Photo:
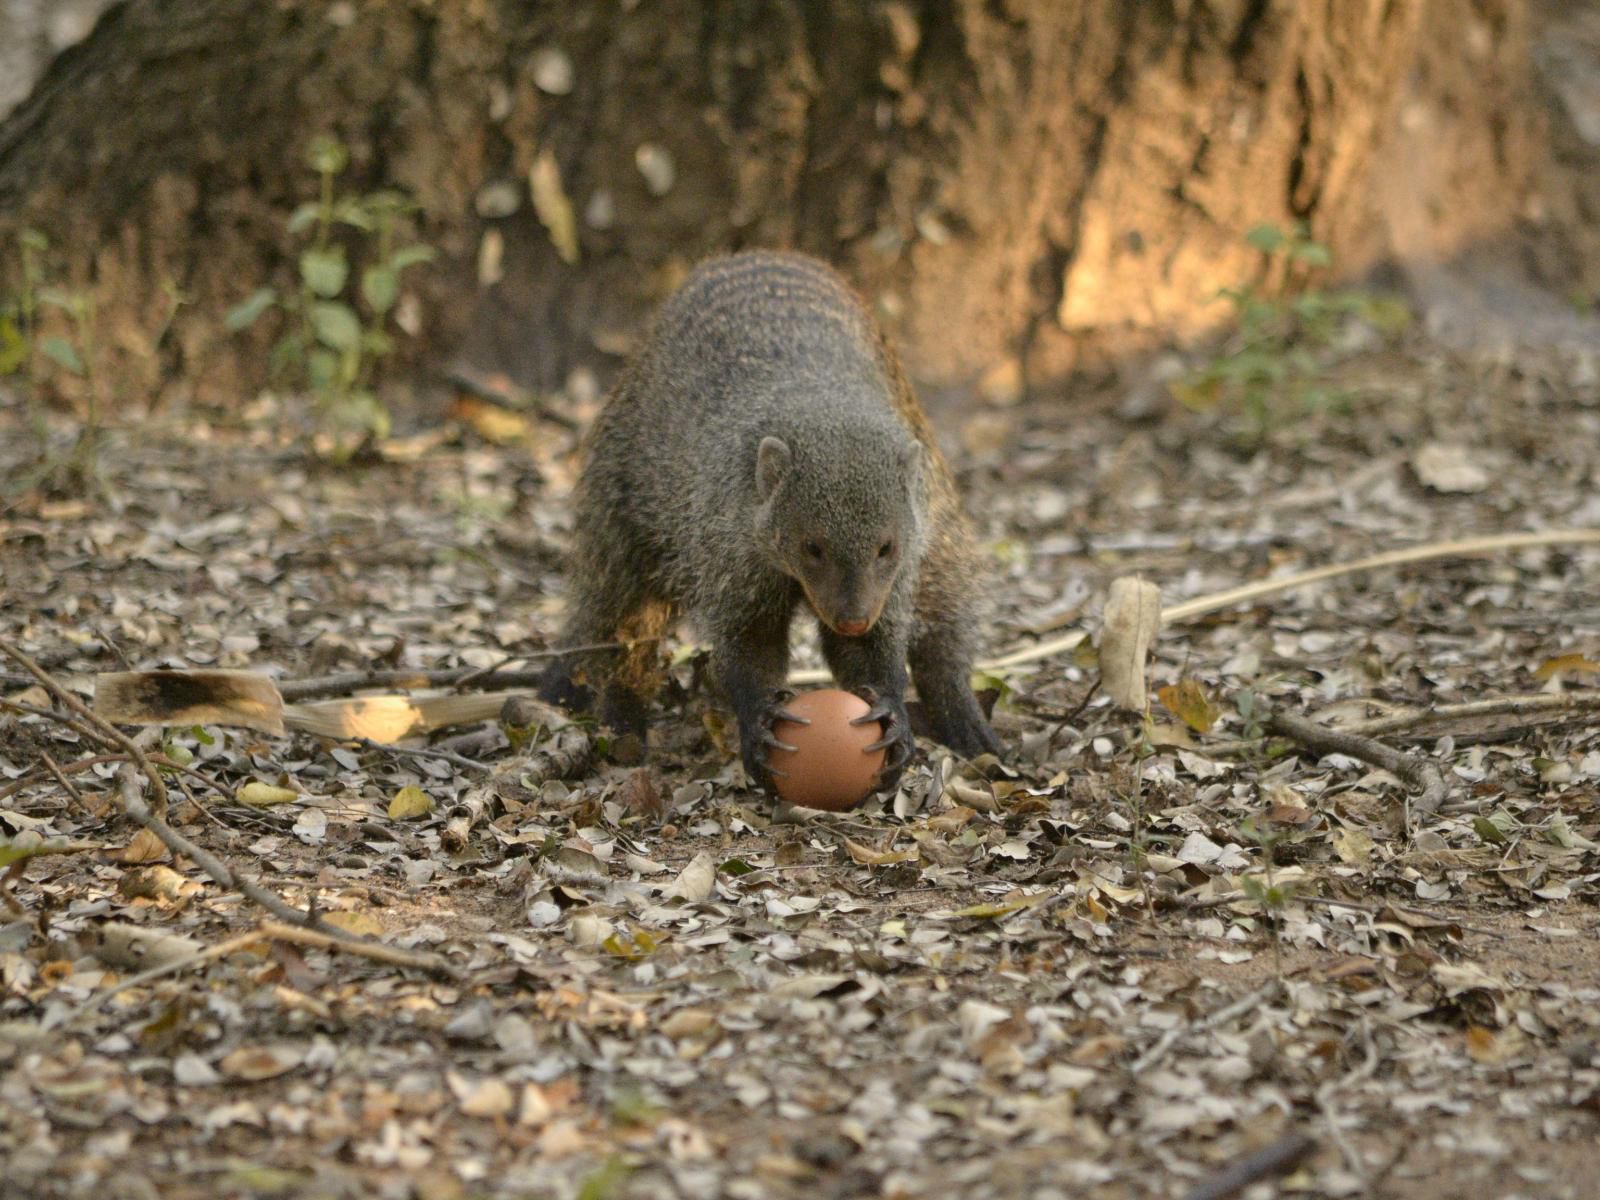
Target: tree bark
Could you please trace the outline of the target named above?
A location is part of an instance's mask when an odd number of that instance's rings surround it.
[[[402,347],[411,364],[465,360],[550,388],[578,363],[610,363],[630,346],[650,308],[698,257],[754,245],[800,247],[841,264],[898,333],[914,373],[936,383],[1022,378],[1034,386],[1156,346],[1193,339],[1222,317],[1213,296],[1261,268],[1240,237],[1252,224],[1304,221],[1349,272],[1395,257],[1448,256],[1504,233],[1523,212],[1544,156],[1540,107],[1529,86],[1527,0],[1196,0],[1111,4],[1080,0],[725,0],[427,3],[416,0],[126,0],[110,9],[88,40],[63,54],[0,130],[0,270],[15,278],[8,231],[31,225],[47,233],[74,281],[94,293],[120,373],[147,393],[178,376],[213,398],[261,383],[270,331],[225,335],[221,314],[260,283],[292,284],[297,241],[285,232],[287,214],[315,191],[302,151],[314,133],[336,132],[354,152],[347,186],[398,186],[419,203],[418,231],[442,258],[409,278],[423,332]],[[554,157],[562,192],[578,215],[578,261],[565,262],[529,199],[529,174],[542,154]],[[169,326],[168,285],[191,299]]]

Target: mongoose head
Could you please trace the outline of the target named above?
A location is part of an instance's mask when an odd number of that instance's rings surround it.
[[[862,637],[876,624],[902,571],[920,559],[923,547],[922,450],[914,439],[869,427],[845,432],[833,427],[813,439],[795,438],[794,444],[772,435],[761,439],[756,460],[757,538],[778,568],[799,582],[809,604],[821,622],[841,636]]]

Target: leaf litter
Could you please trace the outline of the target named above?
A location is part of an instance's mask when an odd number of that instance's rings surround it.
[[[447,760],[321,737],[209,726],[161,732],[175,829],[333,927],[444,957],[454,974],[432,975],[268,930],[258,909],[119,815],[115,763],[68,725],[12,708],[1,715],[0,1142],[17,1195],[160,1195],[1108,1197],[1218,1195],[1228,1178],[1282,1176],[1263,1194],[1588,1196],[1600,1113],[1600,972],[1589,953],[1600,869],[1600,725],[1584,698],[1600,654],[1600,555],[1590,548],[1542,547],[1343,576],[1171,626],[1129,658],[1144,712],[1111,704],[1082,648],[998,673],[1005,768],[965,765],[931,744],[895,794],[840,816],[776,809],[742,784],[692,654],[678,661],[643,765],[583,729],[516,724]],[[559,610],[574,440],[571,422],[539,424],[526,450],[490,446],[470,424],[436,430],[425,453],[331,473],[276,442],[271,422],[185,433],[148,428],[118,447],[120,510],[15,508],[0,517],[1,634],[75,686],[100,671],[162,667],[266,670],[285,680],[391,667],[486,669],[543,649]],[[1178,412],[1152,424],[1036,400],[987,411],[986,442],[956,460],[993,565],[999,650],[1075,620],[1094,632],[1112,580],[1138,574],[1172,602],[1426,540],[1599,523],[1600,396],[1567,385],[1559,364],[1482,365],[1416,346],[1343,364],[1354,413],[1309,413],[1246,454],[1216,421]],[[1360,758],[1270,734],[1275,711],[1373,735],[1442,772],[1447,800],[1423,814],[1404,778]],[[0,697],[35,710],[50,706],[33,681],[7,673]]]

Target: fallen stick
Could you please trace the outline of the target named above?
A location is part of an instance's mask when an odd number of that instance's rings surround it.
[[[1265,728],[1290,738],[1321,754],[1342,754],[1387,770],[1421,793],[1413,809],[1421,813],[1432,813],[1448,796],[1443,774],[1431,760],[1397,750],[1371,738],[1331,728],[1313,721],[1274,710],[1265,720]]]
[[[1600,689],[1575,692],[1522,694],[1460,703],[1409,708],[1387,714],[1334,727],[1337,731],[1367,736],[1404,732],[1430,720],[1454,721],[1476,717],[1506,715],[1527,716],[1600,710]]]
[[[182,957],[173,959],[121,980],[105,991],[91,996],[70,1015],[64,1026],[69,1029],[120,993],[226,956],[265,940],[282,941],[353,954],[390,965],[416,969],[459,979],[460,973],[442,957],[431,953],[406,950],[378,942],[354,941],[345,936],[334,936],[301,926],[264,920],[257,928]]]
[[[60,703],[76,716],[82,724],[74,726],[81,734],[86,725],[96,741],[114,745],[129,755],[149,781],[154,802],[151,809],[163,818],[169,805],[165,785],[141,748],[131,739],[92,712],[87,706],[8,639],[0,637],[0,651],[23,667]]]
[[[1286,1174],[1317,1149],[1317,1142],[1305,1133],[1293,1132],[1278,1139],[1238,1160],[1209,1177],[1185,1194],[1184,1200],[1228,1200],[1255,1182]]]
[[[1334,564],[1275,579],[1262,580],[1179,603],[1163,609],[1160,616],[1162,626],[1225,609],[1244,602],[1339,576],[1441,558],[1469,557],[1501,550],[1557,545],[1600,543],[1600,529],[1560,530],[1497,535],[1430,544],[1384,552],[1342,564]],[[978,670],[998,670],[1033,662],[1074,648],[1088,636],[1085,631],[1077,631],[1052,640],[1016,650],[976,665]]]

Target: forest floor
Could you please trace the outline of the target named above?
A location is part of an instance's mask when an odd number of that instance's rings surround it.
[[[1259,1173],[1252,1196],[1589,1198],[1600,1161],[1600,709],[1600,548],[1533,548],[1350,574],[1168,627],[1156,647],[1152,687],[1196,682],[1220,715],[1201,733],[1153,701],[1148,723],[1093,693],[1093,657],[1075,650],[1013,672],[995,718],[1010,764],[960,764],[929,742],[894,796],[845,815],[782,811],[747,788],[691,661],[656,712],[645,765],[570,758],[559,779],[542,734],[516,748],[482,727],[448,759],[364,744],[212,726],[166,730],[175,829],[287,901],[447,964],[432,974],[284,937],[245,938],[267,914],[140,831],[119,807],[118,756],[52,716],[0,712],[0,846],[77,846],[21,860],[0,883],[0,1196],[11,1197],[931,1197],[1224,1197]],[[227,423],[143,421],[106,438],[106,502],[13,496],[0,511],[0,634],[86,698],[96,672],[159,667],[253,667],[289,680],[378,667],[489,667],[544,648],[557,626],[575,435],[564,424],[465,417],[391,444],[383,460],[329,467],[297,449],[284,414],[265,403]],[[1330,365],[1323,408],[1285,416],[1250,450],[1219,416],[1051,402],[935,412],[986,546],[998,650],[1097,622],[1109,581],[1134,572],[1160,585],[1165,603],[1429,540],[1600,524],[1600,394],[1591,363],[1476,362],[1414,342]],[[1399,712],[1383,741],[1441,772],[1447,794],[1433,812],[1390,771],[1260,734],[1264,706],[1343,722]],[[0,410],[0,472],[17,479],[28,441],[15,400]],[[0,699],[50,710],[50,696],[5,662]],[[1412,708],[1562,693],[1478,715]],[[431,813],[397,820],[389,807],[410,786],[432,799]],[[111,992],[145,965],[166,962],[172,973]]]

